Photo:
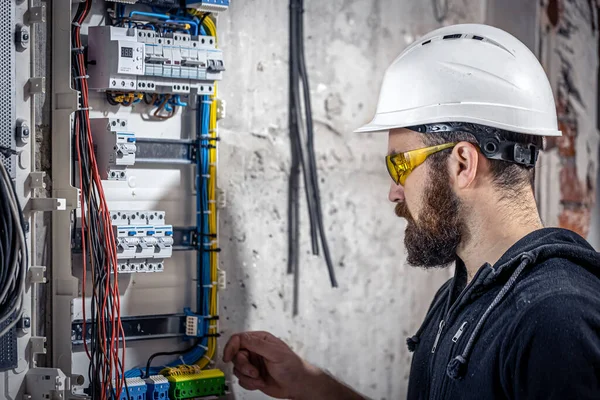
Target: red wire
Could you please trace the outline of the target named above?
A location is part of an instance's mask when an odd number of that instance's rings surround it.
[[[120,317],[120,299],[118,285],[118,264],[115,240],[108,240],[107,245],[104,269],[107,277],[104,289],[106,294],[102,306],[98,308],[99,325],[101,339],[100,344],[102,348],[105,361],[101,366],[103,379],[101,396],[102,400],[107,398],[110,381],[114,376],[116,383],[116,393],[120,394],[123,386],[126,344],[124,332]],[[91,162],[92,184],[91,191],[95,189],[98,195],[100,219],[104,222],[104,234],[106,238],[113,238],[112,224],[93,149],[89,114],[85,109],[84,120],[87,130],[87,151]],[[85,232],[88,228],[85,221],[85,213],[83,209],[91,205],[85,201],[84,193],[81,193],[82,208],[82,246],[84,258],[84,282],[82,292],[84,303],[84,335],[86,318],[85,303],[87,256],[85,244],[85,234],[89,236],[92,232]],[[76,128],[77,151],[79,160],[80,182],[80,188],[82,185],[82,172],[81,152],[79,146],[79,123],[76,118]],[[84,109],[88,108],[88,87],[86,79],[82,79],[82,104]],[[112,322],[109,349],[104,348],[107,341],[106,323],[105,318]],[[87,1],[85,9],[77,23],[81,24],[89,12],[91,1]],[[84,59],[82,54],[77,54],[78,62],[83,75],[85,75]],[[75,30],[76,47],[81,47],[80,34],[80,28],[76,25]],[[123,338],[121,362],[119,362],[119,337]],[[87,355],[91,358],[84,336],[84,344]],[[110,307],[106,306],[109,297],[111,298]],[[92,191],[91,195],[95,197]]]
[[[89,359],[91,359],[91,354],[89,351],[87,344],[87,337],[86,320],[87,322],[85,300],[86,296],[87,268],[87,257],[84,233],[86,230],[86,224],[84,208],[85,201],[82,190],[80,193],[80,199],[82,207],[81,217],[82,231],[82,238],[81,242],[82,247],[83,267],[82,301],[83,303],[83,342],[86,353]],[[77,155],[79,162],[79,185],[81,189],[83,187],[82,178],[83,171],[82,168],[80,147],[79,126],[78,119],[75,119],[76,143]]]

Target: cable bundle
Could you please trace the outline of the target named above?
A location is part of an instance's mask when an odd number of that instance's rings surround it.
[[[165,120],[171,118],[175,115],[177,111],[177,107],[186,107],[187,103],[182,101],[180,95],[160,94],[154,94],[151,98],[151,104],[156,108],[152,115],[157,119],[161,120]]]
[[[144,93],[128,92],[118,92],[106,91],[106,98],[109,104],[114,105],[132,106],[132,105],[140,103],[144,97]]]
[[[23,300],[28,263],[27,245],[25,237],[25,223],[14,185],[8,174],[3,161],[0,161],[0,326],[4,326],[0,333],[0,337],[4,336],[19,321],[23,311]]]
[[[178,95],[150,93],[132,92],[106,91],[106,99],[109,104],[114,106],[119,105],[127,107],[141,103],[143,99],[145,104],[150,105],[156,108],[150,115],[158,120],[164,120],[172,118],[177,112],[177,107],[186,107],[188,104],[182,100],[182,96]]]
[[[218,311],[217,297],[218,261],[216,191],[217,134],[216,130],[217,124],[216,87],[212,96],[198,96],[197,101],[196,135],[198,156],[196,166],[197,210],[196,233],[199,243],[199,247],[197,255],[197,293],[196,312],[202,322],[199,324],[200,336],[194,345],[182,351],[162,352],[151,355],[144,371],[140,368],[135,368],[126,372],[125,377],[147,377],[159,374],[176,374],[184,370],[205,368],[212,360],[216,354],[218,330],[216,322]],[[203,17],[200,30],[203,35],[208,34],[216,37],[216,27],[211,19]],[[151,367],[152,361],[158,356],[180,355],[180,357],[160,367]]]
[[[203,286],[201,303],[203,308],[197,310],[207,317],[203,322],[208,349],[204,355],[196,361],[197,365],[204,369],[211,362],[216,352],[218,332],[216,318],[218,311],[217,297],[218,265],[217,220],[216,193],[217,141],[217,107],[216,102],[217,90],[216,83],[212,97],[202,96],[201,110],[202,120],[200,135],[201,150],[200,155],[201,171],[200,178],[201,182],[202,202],[201,209],[204,211],[200,214],[201,220],[199,226],[201,227],[200,238],[202,245],[198,255],[204,260],[199,265],[199,276],[203,280],[198,284]],[[207,33],[202,26],[202,32],[215,37],[217,36],[216,27],[212,19],[205,17],[209,14],[204,14],[199,25],[205,24]]]
[[[337,283],[327,242],[323,222],[314,147],[314,135],[309,84],[304,53],[303,24],[303,0],[290,0],[290,77],[289,119],[292,160],[290,174],[288,198],[288,218],[289,222],[288,233],[289,246],[288,251],[288,273],[295,273],[295,291],[294,314],[297,315],[297,301],[299,269],[299,189],[300,167],[302,170],[309,215],[312,250],[315,255],[319,255],[319,236],[329,274],[331,285],[337,288]],[[304,105],[304,112],[305,120],[303,121],[302,105]],[[304,139],[303,131],[307,131]]]
[[[103,400],[120,393],[124,385],[123,370],[125,359],[125,337],[120,318],[120,302],[118,284],[117,253],[110,215],[103,190],[100,176],[96,162],[89,115],[88,86],[80,33],[81,25],[89,13],[92,1],[87,0],[80,4],[74,18],[72,30],[72,42],[73,52],[72,63],[74,88],[80,92],[80,108],[75,114],[73,131],[75,137],[80,190],[83,268],[82,293],[84,327],[83,325],[85,351],[90,360],[88,373],[89,383],[89,393],[92,398]],[[87,270],[90,266],[92,287],[91,300],[91,335],[87,337],[85,300],[87,288]],[[122,349],[118,344],[122,340]]]

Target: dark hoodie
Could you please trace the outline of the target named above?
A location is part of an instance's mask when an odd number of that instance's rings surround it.
[[[407,339],[409,349],[414,352],[407,396],[411,399],[600,399],[600,256],[584,239],[572,232],[560,229],[541,229],[526,236],[510,248],[494,266],[484,264],[466,288],[466,269],[461,262],[457,263],[455,276],[438,291],[422,326],[414,337]]]

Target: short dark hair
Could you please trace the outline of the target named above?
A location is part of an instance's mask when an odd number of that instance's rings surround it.
[[[535,174],[535,168],[512,162],[493,159],[488,159],[493,181],[498,188],[506,191],[508,195],[517,193],[529,184],[532,189],[534,188]],[[430,146],[451,142],[468,142],[479,146],[477,139],[472,133],[460,131],[442,131],[422,134],[425,145]],[[544,140],[542,136],[532,135],[506,131],[501,131],[500,136],[505,140],[525,144],[534,144],[539,150],[543,149]],[[433,155],[433,162],[440,168],[446,160],[450,153],[449,151],[444,151]]]

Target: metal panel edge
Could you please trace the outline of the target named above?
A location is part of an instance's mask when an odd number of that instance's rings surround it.
[[[66,198],[66,210],[53,212],[52,221],[52,236],[53,240],[52,263],[50,270],[52,290],[52,333],[51,350],[53,367],[61,369],[68,377],[72,374],[71,345],[71,307],[73,298],[78,295],[78,280],[72,276],[70,237],[71,213],[77,206],[77,190],[71,185],[71,115],[77,108],[78,93],[71,88],[71,0],[55,0],[51,3],[53,8],[52,29],[52,166],[53,198]]]

